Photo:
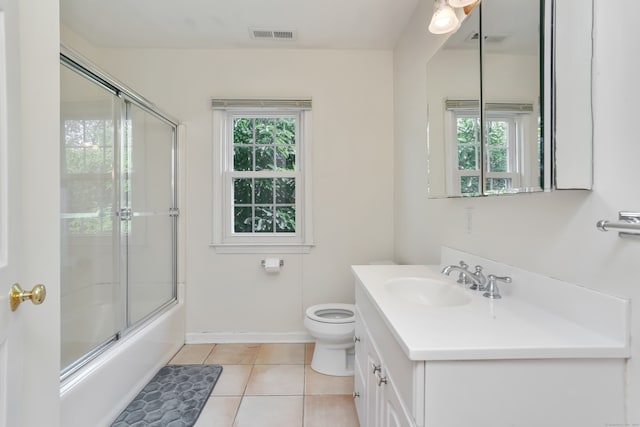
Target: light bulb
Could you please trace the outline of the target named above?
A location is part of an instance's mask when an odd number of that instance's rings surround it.
[[[447,33],[455,29],[458,25],[459,21],[453,9],[442,0],[436,1],[436,5],[429,27],[429,31],[434,34],[442,34]]]
[[[472,4],[476,2],[478,0],[448,0],[448,2],[451,7],[455,7],[458,8],[467,6]]]

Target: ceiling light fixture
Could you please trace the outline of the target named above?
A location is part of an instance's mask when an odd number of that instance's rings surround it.
[[[455,30],[458,26],[459,21],[454,10],[447,4],[445,0],[435,0],[434,11],[429,27],[429,32],[436,34],[443,34]]]

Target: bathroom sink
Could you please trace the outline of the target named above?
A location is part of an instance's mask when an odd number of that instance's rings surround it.
[[[407,302],[427,306],[441,307],[465,305],[471,301],[471,297],[461,289],[457,287],[449,281],[430,278],[414,277],[404,277],[387,280],[384,285],[387,292],[392,296],[403,300]]]

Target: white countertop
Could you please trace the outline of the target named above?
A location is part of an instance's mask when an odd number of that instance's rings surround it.
[[[409,359],[416,360],[530,359],[549,358],[624,358],[630,355],[628,340],[621,340],[594,330],[577,322],[528,303],[514,294],[495,300],[483,297],[481,292],[464,289],[471,297],[471,302],[465,305],[441,307],[427,306],[402,300],[390,294],[385,287],[385,282],[393,278],[404,277],[447,278],[440,271],[440,266],[408,265],[365,265],[352,267],[353,272]],[[450,286],[459,286],[453,278],[457,278],[457,272],[451,272]],[[501,289],[511,285],[501,285]]]

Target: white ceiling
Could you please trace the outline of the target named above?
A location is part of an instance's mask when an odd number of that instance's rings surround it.
[[[419,0],[60,0],[60,11],[62,23],[97,47],[140,48],[266,48],[387,49],[393,48]],[[249,29],[261,29],[295,31],[297,40],[273,40],[251,39]]]

